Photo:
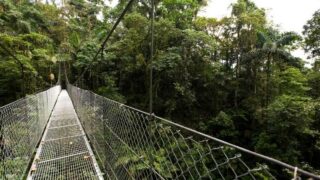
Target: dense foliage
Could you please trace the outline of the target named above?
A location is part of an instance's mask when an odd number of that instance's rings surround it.
[[[128,1],[120,0],[116,7],[103,6],[103,0],[66,0],[61,7],[52,3],[30,2],[26,0],[1,0],[0,5],[0,72],[0,103],[5,104],[27,93],[31,93],[50,85],[49,75],[51,70],[57,76],[57,60],[65,61],[71,83],[81,77],[78,85],[92,90],[102,95],[128,104],[141,109],[147,109],[148,105],[149,67],[154,68],[154,111],[157,115],[165,117],[223,139],[279,159],[291,164],[298,165],[313,172],[320,169],[320,60],[320,41],[319,37],[320,17],[319,11],[306,23],[303,37],[294,32],[281,32],[267,19],[265,10],[258,7],[250,0],[239,0],[231,5],[232,15],[221,19],[198,17],[198,12],[206,2],[199,0],[170,0],[156,1],[155,42],[155,52],[154,61],[150,64],[150,5],[148,1],[140,1],[133,6],[113,35],[103,52],[97,59],[93,58],[101,42]],[[315,60],[312,68],[305,68],[305,60],[295,57],[290,53],[301,45],[310,52]],[[83,77],[79,76],[89,66]]]

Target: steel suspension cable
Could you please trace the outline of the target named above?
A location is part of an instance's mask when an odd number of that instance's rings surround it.
[[[74,83],[75,84],[79,83],[78,82],[84,75],[88,70],[90,67],[91,69],[92,64],[97,58],[100,52],[104,53],[103,52],[104,48],[105,48],[106,44],[117,27],[123,18],[124,16],[128,11],[132,5],[135,0],[130,0],[127,4],[125,8],[120,15],[110,31],[97,52],[92,60],[82,73],[80,75]]]
[[[153,115],[153,71],[154,49],[154,30],[155,8],[155,4],[154,0],[151,0],[151,37],[150,51],[149,74],[149,110],[150,116],[157,118],[164,122],[173,126],[178,127],[182,129],[209,139],[227,146],[232,147],[238,150],[252,155],[273,163],[284,167],[289,169],[314,178],[319,180],[319,176],[313,174],[283,162],[261,154],[252,151],[233,144],[227,142],[213,137],[181,125]],[[113,33],[132,4],[134,0],[130,0],[127,5],[107,36],[103,42],[100,48],[95,55],[93,59],[89,64],[86,69],[82,72],[80,76],[75,82],[76,84],[92,65],[92,62],[96,60],[100,52],[103,58],[103,51],[105,47],[107,42],[110,38]],[[127,107],[134,110],[139,111],[130,107]],[[126,107],[124,104],[120,106]],[[65,75],[66,73],[66,67],[65,69]],[[66,78],[67,80],[67,75]]]
[[[198,131],[179,124],[160,117],[156,117],[167,123],[173,126],[175,126],[193,133],[207,138],[227,146],[232,147],[240,151],[247,153],[265,160],[270,162],[281,166],[290,169],[288,170],[296,171],[301,174],[320,180],[320,176],[314,174],[309,172],[293,166],[279,160],[273,158],[250,150],[231,143],[225,141],[214,137],[203,133]]]
[[[213,180],[221,176],[221,179],[237,179],[260,179],[262,174],[267,179],[275,179],[276,172],[269,172],[269,165],[277,171],[273,165],[280,166],[282,170],[286,169],[297,174],[320,180],[320,176],[309,172],[281,161],[250,150],[206,134],[171,121],[154,115],[149,119],[150,113],[131,107],[110,99],[97,95],[90,91],[80,89],[74,86],[70,85],[68,90],[73,101],[76,102],[75,106],[79,113],[80,119],[84,122],[93,121],[99,125],[92,127],[89,122],[85,127],[96,132],[89,135],[94,141],[99,152],[112,152],[121,150],[118,155],[101,160],[110,163],[110,171],[117,169],[121,163],[115,159],[121,159],[121,153],[125,157],[132,155],[133,157],[138,158],[137,162],[145,163],[151,171],[148,173],[158,172],[152,162],[160,163],[164,171],[160,172],[160,175],[169,174],[170,179],[198,179],[211,176]],[[91,109],[100,116],[92,116],[81,109]],[[249,158],[257,158],[256,163],[252,164],[243,162]],[[94,136],[102,136],[106,133],[109,135],[101,142]],[[154,161],[154,155],[166,159],[166,161]],[[123,177],[122,173],[116,173],[116,177],[118,176]],[[99,128],[100,124],[104,125],[106,129]],[[108,149],[101,145],[108,143]],[[242,161],[240,152],[245,155]],[[102,114],[104,118],[100,118]]]

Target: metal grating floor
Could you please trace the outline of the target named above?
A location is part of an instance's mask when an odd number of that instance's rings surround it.
[[[50,118],[46,129],[31,168],[27,179],[42,180],[48,180],[52,179],[65,180],[69,179],[78,180],[90,179],[95,180],[99,180],[103,179],[102,175],[92,151],[79,120],[74,109],[70,98],[65,90],[62,90],[59,96],[55,107]]]

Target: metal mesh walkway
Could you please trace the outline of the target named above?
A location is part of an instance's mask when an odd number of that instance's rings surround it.
[[[41,179],[60,179],[58,180],[67,179],[79,180],[86,179],[103,179],[102,175],[82,127],[67,92],[62,90],[52,114],[37,152],[32,166],[29,172],[28,179],[40,180]]]

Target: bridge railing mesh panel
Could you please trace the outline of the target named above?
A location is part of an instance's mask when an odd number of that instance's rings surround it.
[[[101,167],[108,178],[115,179],[276,179],[278,170],[274,170],[265,162],[249,154],[241,153],[236,149],[209,138],[205,135],[158,117],[149,114],[95,94],[89,91],[83,90],[69,84],[68,90],[82,124],[95,152]]]
[[[40,140],[48,120],[57,98],[61,90],[60,86],[56,86],[47,90],[34,95],[30,95],[24,98],[2,107],[0,107],[0,179],[22,179],[26,174],[28,166],[31,161],[37,145]]]

